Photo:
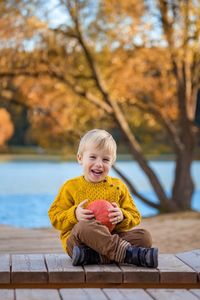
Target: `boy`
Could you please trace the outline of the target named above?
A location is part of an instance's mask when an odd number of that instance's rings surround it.
[[[118,262],[128,263],[140,266],[151,267],[157,267],[158,263],[158,248],[150,248],[152,244],[151,236],[148,231],[141,229],[131,229],[140,223],[141,217],[125,184],[119,179],[108,176],[110,169],[116,158],[116,143],[112,136],[105,130],[95,129],[86,133],[82,138],[80,142],[77,155],[77,159],[83,168],[83,175],[69,180],[62,186],[60,191],[49,210],[49,216],[53,226],[57,229],[61,231],[61,238],[64,249],[72,259],[73,266],[80,265],[106,263],[113,261]],[[88,210],[86,206],[95,199],[104,199],[112,203],[113,208],[109,209],[109,214],[110,222],[116,225],[114,230],[111,234],[107,227],[95,220],[92,211]]]

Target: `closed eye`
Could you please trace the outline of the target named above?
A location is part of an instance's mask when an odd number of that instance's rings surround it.
[[[103,161],[106,162],[110,162],[110,159],[106,158],[104,158]]]

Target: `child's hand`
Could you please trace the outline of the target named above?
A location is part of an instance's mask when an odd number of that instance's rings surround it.
[[[93,212],[90,210],[84,208],[85,203],[88,201],[87,199],[83,201],[77,206],[75,213],[76,217],[78,221],[84,220],[88,220],[93,218],[94,216]]]
[[[110,212],[108,216],[109,216],[110,220],[111,223],[114,224],[120,223],[124,218],[123,214],[121,210],[115,202],[112,202],[113,208],[110,208],[109,211]]]

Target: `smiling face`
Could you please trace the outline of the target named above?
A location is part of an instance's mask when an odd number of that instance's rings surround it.
[[[112,165],[113,159],[112,154],[107,151],[103,149],[97,149],[94,145],[90,145],[90,147],[86,147],[86,148],[82,155],[78,154],[77,157],[78,161],[83,167],[83,171],[85,179],[90,182],[97,183],[103,181],[108,174]]]

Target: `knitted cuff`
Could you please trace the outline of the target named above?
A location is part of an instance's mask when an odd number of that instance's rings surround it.
[[[121,210],[123,214],[124,218],[121,222],[116,225],[115,230],[118,231],[118,230],[120,231],[124,229],[127,229],[129,221],[127,220],[130,220],[130,213],[125,210],[121,208]]]
[[[76,214],[75,216],[75,211],[77,207],[77,205],[72,206],[70,209],[67,210],[67,215],[66,213],[68,221],[72,224],[76,224],[77,223]]]

